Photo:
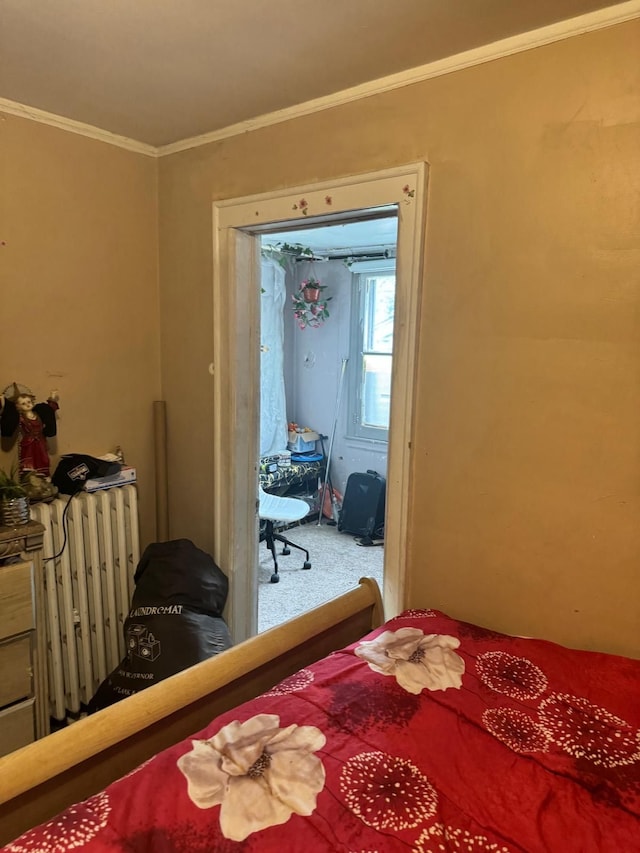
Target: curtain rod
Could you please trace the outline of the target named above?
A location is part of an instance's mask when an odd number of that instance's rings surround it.
[[[333,260],[374,260],[394,258],[396,253],[388,248],[379,252],[360,252],[338,253],[330,253],[324,256],[298,256],[295,258],[296,262],[319,262]]]

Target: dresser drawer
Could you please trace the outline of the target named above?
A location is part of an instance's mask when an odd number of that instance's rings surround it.
[[[13,703],[31,696],[33,692],[33,679],[31,641],[31,635],[23,635],[0,643],[0,703],[0,707]]]
[[[35,701],[31,699],[0,711],[0,756],[5,755],[35,740]]]
[[[34,610],[33,577],[33,567],[31,563],[18,563],[0,567],[0,640],[13,635],[23,633],[33,629],[35,625]]]

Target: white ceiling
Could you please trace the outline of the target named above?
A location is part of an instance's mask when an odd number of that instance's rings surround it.
[[[393,215],[382,218],[366,219],[302,229],[295,229],[263,236],[263,244],[274,245],[281,243],[308,248],[322,256],[335,253],[342,254],[357,253],[367,249],[377,251],[383,248],[390,248],[395,252],[397,237],[397,217]]]
[[[616,5],[608,0],[0,0],[0,97],[157,147],[211,132],[313,100],[566,19]]]

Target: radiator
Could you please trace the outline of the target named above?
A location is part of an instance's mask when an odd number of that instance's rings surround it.
[[[50,716],[60,722],[79,716],[101,682],[125,655],[123,623],[128,613],[133,589],[133,576],[140,557],[136,486],[127,485],[90,493],[81,492],[72,498],[62,496],[49,503],[37,503],[31,506],[31,517],[44,525],[43,554],[44,560],[46,625]]]

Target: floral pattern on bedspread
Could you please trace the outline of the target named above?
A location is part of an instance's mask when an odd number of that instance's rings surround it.
[[[432,634],[425,635],[421,629],[406,627],[394,632],[385,631],[373,640],[363,642],[355,648],[355,654],[368,662],[371,669],[384,675],[394,676],[401,687],[409,693],[418,694],[425,688],[432,690],[445,690],[450,687],[460,688],[465,662],[454,651],[460,644],[459,640],[451,636]]]
[[[7,847],[14,853],[36,853],[41,850],[53,853],[61,853],[85,846],[106,827],[111,808],[108,793],[102,792],[81,803],[70,807],[60,815],[44,824],[40,828],[30,831]]]
[[[59,853],[80,848],[88,853],[196,853],[200,851],[392,853],[451,853],[455,851],[505,853],[623,853],[640,852],[640,661],[567,649],[548,642],[509,637],[452,619],[437,611],[410,610],[359,641],[298,672],[259,697],[217,718],[203,731],[165,751],[101,793],[9,844],[6,853]]]
[[[259,714],[242,723],[233,721],[207,740],[193,740],[191,751],[178,759],[178,766],[188,781],[188,795],[195,805],[204,810],[220,804],[220,829],[225,838],[241,841],[254,832],[286,822],[292,814],[309,815],[315,810],[317,795],[324,787],[325,773],[322,762],[313,754],[327,742],[324,736],[316,727],[291,725],[280,729],[278,715]]]

